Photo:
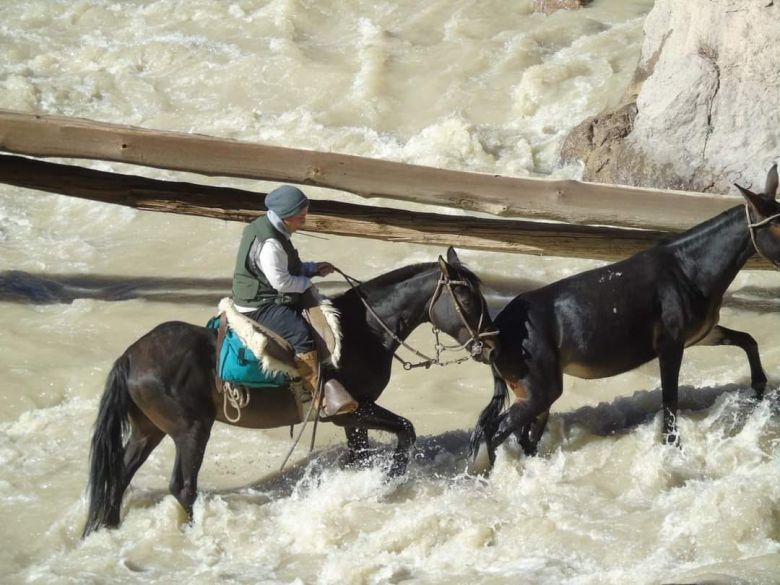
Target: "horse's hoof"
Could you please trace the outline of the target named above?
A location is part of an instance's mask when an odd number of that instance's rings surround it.
[[[766,383],[762,384],[757,384],[752,386],[753,389],[755,393],[755,398],[757,401],[761,401],[764,397],[764,395],[766,387]]]
[[[408,464],[408,457],[400,457],[394,456],[392,464],[388,472],[389,478],[397,478],[402,476],[406,473]]]
[[[679,449],[681,448],[681,443],[678,432],[671,432],[669,433],[665,433],[664,438],[664,444],[668,446],[673,446]]]
[[[373,460],[372,454],[367,451],[352,455],[345,460],[343,467],[347,469],[359,470],[371,468]]]
[[[469,475],[487,475],[492,467],[492,463],[488,447],[485,441],[481,441],[475,452],[469,457],[466,470]]]

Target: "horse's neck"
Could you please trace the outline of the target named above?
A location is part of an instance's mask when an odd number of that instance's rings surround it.
[[[742,205],[729,210],[718,216],[693,228],[673,241],[670,245],[689,279],[706,295],[722,295],[747,261],[755,252],[749,231],[746,215]]]
[[[379,289],[367,292],[366,296],[372,309],[398,338],[404,340],[420,325],[429,319],[428,312],[428,305],[438,282],[438,270],[432,268],[422,270],[418,273],[397,282],[386,284]]]

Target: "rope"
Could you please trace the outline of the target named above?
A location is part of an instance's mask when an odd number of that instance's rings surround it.
[[[230,382],[225,382],[222,389],[223,395],[223,410],[226,420],[232,423],[237,423],[241,417],[241,409],[247,406],[250,401],[250,395],[246,388],[233,386]],[[237,412],[236,417],[232,418],[228,412],[228,403]]]
[[[323,382],[320,375],[318,375],[318,388],[316,393],[313,397],[309,407],[304,417],[301,428],[290,449],[284,459],[280,467],[280,472],[283,471],[286,465],[301,439],[307,425],[311,418],[311,415],[316,404],[317,408],[310,445],[309,453],[313,452],[316,435],[317,426],[323,401],[320,399],[322,394]]]

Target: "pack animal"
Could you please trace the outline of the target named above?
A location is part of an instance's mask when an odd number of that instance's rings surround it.
[[[216,330],[175,321],[161,324],[132,344],[115,362],[109,374],[100,404],[92,440],[88,491],[89,507],[84,536],[102,526],[119,526],[122,497],[134,475],[165,435],[169,435],[175,443],[176,456],[169,488],[190,518],[197,493],[197,478],[213,423],[217,420],[250,428],[270,428],[291,425],[301,421],[292,394],[285,389],[255,390],[238,423],[227,421],[214,378]],[[392,360],[400,342],[422,323],[429,322],[458,341],[476,360],[488,362],[495,349],[496,339],[478,278],[462,264],[451,247],[446,261],[402,267],[353,288],[332,300],[340,314],[342,335],[341,368],[334,374],[360,404],[353,413],[333,417],[328,421],[346,429],[349,464],[364,464],[368,455],[368,429],[381,430],[397,435],[390,474],[404,474],[415,435],[413,423],[375,403],[390,380]]]
[[[544,430],[551,404],[562,394],[563,373],[587,379],[605,378],[629,371],[653,359],[659,359],[663,408],[663,437],[667,444],[680,444],[677,426],[678,377],[684,350],[690,346],[736,345],[747,354],[752,386],[760,397],[768,381],[761,365],[757,344],[753,336],[718,325],[723,294],[747,260],[757,252],[777,267],[780,260],[780,205],[775,200],[778,184],[777,164],[769,172],[762,195],[736,185],[746,202],[652,248],[617,263],[578,274],[515,297],[495,319],[501,349],[494,362],[494,396],[481,414],[471,437],[469,469],[479,474],[493,465],[496,448],[513,434],[527,454],[533,454]],[[514,392],[515,402],[505,411],[510,389]]]

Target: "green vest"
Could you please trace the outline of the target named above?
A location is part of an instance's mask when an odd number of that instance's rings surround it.
[[[243,232],[237,256],[233,279],[232,297],[235,303],[242,306],[259,308],[269,304],[286,304],[299,307],[301,295],[297,293],[280,293],[272,287],[265,275],[261,272],[255,275],[248,269],[249,251],[255,239],[261,240],[274,239],[280,243],[288,257],[288,270],[291,275],[301,275],[302,263],[296,250],[289,239],[274,228],[267,216],[261,216],[246,226]]]

